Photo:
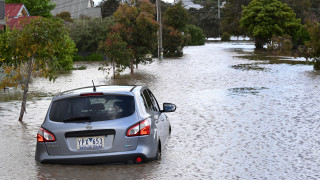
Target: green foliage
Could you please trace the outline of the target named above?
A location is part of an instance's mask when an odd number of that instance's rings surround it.
[[[69,12],[62,12],[57,14],[56,13],[56,17],[58,17],[64,20],[69,22],[73,22],[73,18],[72,20],[71,15]]]
[[[242,6],[246,6],[249,4],[250,0],[240,0],[242,1],[236,0],[227,0],[225,6],[221,9],[222,15],[222,20],[220,26],[220,28],[222,32],[226,32],[233,35],[238,36],[240,36],[246,34],[245,29],[242,28],[241,29],[239,20],[240,21],[242,10]]]
[[[21,88],[24,90],[19,121],[22,121],[25,110],[29,83],[32,75],[47,78],[48,76],[50,80],[55,79],[54,74],[59,71],[64,70],[72,70],[72,55],[75,50],[75,45],[71,39],[70,39],[62,21],[57,19],[39,18],[32,19],[27,23],[23,23],[22,30],[14,29],[12,31],[8,29],[8,30],[0,35],[0,55],[1,65],[0,69],[4,69],[4,76],[1,80],[0,85],[0,89],[9,86],[16,86],[21,85]]]
[[[180,32],[172,27],[170,27],[164,26],[163,31],[163,52],[165,57],[181,57],[183,54],[182,50],[184,45],[185,45],[184,38],[181,32]]]
[[[221,41],[230,41],[230,39],[231,35],[229,33],[225,32],[224,32],[221,37]]]
[[[54,9],[56,5],[54,4],[49,0],[6,0],[6,3],[21,3],[25,5],[27,9],[31,16],[40,16],[48,18],[48,17],[52,17],[52,14],[49,12]]]
[[[186,28],[188,21],[189,17],[188,12],[183,8],[181,0],[180,2],[168,8],[165,12],[163,16],[163,27],[162,32],[163,36],[163,53],[165,57],[181,57],[183,54],[182,50],[185,45],[187,44],[188,38],[187,38],[182,35],[182,31],[187,30]],[[191,37],[188,39],[192,40]]]
[[[305,25],[301,25],[298,32],[296,34],[293,38],[294,47],[295,46],[297,46],[293,48],[295,48],[299,46],[304,46],[307,41],[310,41],[310,37],[308,32],[307,31],[305,27]]]
[[[8,30],[0,35],[0,42],[1,50],[0,48],[1,67],[8,71],[8,73],[14,73],[16,77],[9,76],[2,82],[0,82],[0,87],[11,86],[17,86],[17,82],[21,80],[25,77],[25,73],[23,69],[26,64],[33,60],[31,68],[35,75],[40,76],[48,77],[52,78],[55,72],[72,69],[73,64],[72,55],[75,50],[75,45],[68,35],[68,33],[61,21],[56,19],[36,18],[31,20],[23,26],[23,30],[16,30],[18,29]]]
[[[314,67],[315,70],[320,70],[320,24],[317,20],[313,19],[309,19],[306,24],[306,28],[310,36],[310,42],[309,40],[306,44],[309,49],[311,49],[311,56],[315,62]]]
[[[97,53],[92,53],[94,54],[91,54],[85,58],[87,61],[102,61],[103,60],[103,56],[101,54]]]
[[[190,24],[186,26],[185,34],[186,32],[187,36],[190,36],[187,41],[187,45],[204,45],[205,41],[205,36],[201,28],[194,26],[196,25],[190,25]]]
[[[157,34],[158,24],[155,20],[155,6],[151,4],[148,0],[136,0],[136,6],[130,6],[127,4],[121,4],[120,6],[114,14],[116,24],[111,27],[109,31],[111,31],[120,35],[122,41],[127,42],[127,48],[131,50],[132,55],[131,68],[131,72],[133,72],[133,64],[145,63],[149,58],[145,58],[147,54],[151,54],[157,46]]]
[[[103,1],[100,3],[102,16],[104,18],[110,16],[114,15],[113,14],[118,8],[120,4],[120,1],[118,0],[105,0],[107,1]]]
[[[116,78],[116,74],[119,74],[123,71],[128,67],[130,66],[130,59],[132,58],[132,54],[131,49],[128,48],[128,44],[124,41],[122,39],[119,32],[111,31],[112,32],[108,33],[106,41],[102,42],[99,47],[99,49],[103,51],[112,61],[113,69],[114,79]],[[100,69],[106,70],[106,68],[102,68]]]
[[[61,37],[65,39],[64,40],[59,42],[57,42],[58,47],[54,47],[55,55],[56,56],[52,57],[53,59],[57,61],[56,67],[59,67],[55,70],[58,71],[68,71],[73,69],[73,53],[76,51],[75,44],[69,36],[68,34],[65,34]]]
[[[83,52],[93,52],[97,51],[100,42],[104,40],[105,40],[106,34],[106,29],[112,22],[112,20],[108,18],[100,19],[102,18],[82,18],[80,19],[75,19],[73,23],[68,25],[68,26],[70,30],[70,36],[75,43],[78,50],[78,51]]]
[[[310,0],[283,0],[281,1],[289,5],[289,7],[291,7],[299,19],[300,18],[304,18],[305,14],[305,12],[309,12],[311,7],[311,3]]]
[[[108,57],[109,58],[113,60],[118,64],[122,66],[127,67],[130,65],[130,60],[132,56],[132,52],[131,51],[128,47],[128,45],[124,40],[123,42],[122,38],[118,32],[110,32],[109,34],[108,32],[107,38],[105,41],[100,44],[99,49],[103,51]]]
[[[282,35],[287,34],[293,37],[300,28],[300,19],[296,19],[293,11],[288,5],[277,0],[252,0],[249,5],[243,8],[242,16],[240,22],[242,27],[246,29],[255,39],[256,47],[259,48],[263,48],[263,44],[269,43],[273,35],[278,36]]]
[[[182,3],[180,0],[179,3],[177,3],[171,7],[168,8],[165,12],[163,16],[164,21],[164,25],[173,27],[175,29],[182,31],[184,30],[187,24],[189,19],[189,15],[188,13],[182,5]]]
[[[188,11],[191,15],[189,23],[197,26],[201,28],[207,38],[212,37],[218,37],[220,33],[220,31],[219,24],[220,20],[218,16],[218,2],[215,0],[201,0],[197,1],[193,1],[203,6],[201,9],[190,8]]]
[[[74,62],[79,61],[85,61],[85,58],[83,56],[76,54],[73,55],[73,60]]]

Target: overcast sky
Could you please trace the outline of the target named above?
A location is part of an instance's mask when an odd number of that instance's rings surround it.
[[[93,0],[95,5],[99,5],[99,3],[103,0]]]

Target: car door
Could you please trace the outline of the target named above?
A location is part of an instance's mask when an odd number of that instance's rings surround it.
[[[155,114],[158,118],[158,122],[161,128],[160,130],[161,132],[161,141],[163,144],[164,145],[168,137],[169,133],[169,124],[165,115],[166,114],[161,113],[159,105],[155,97],[152,92],[148,89],[147,90],[147,91],[150,97],[152,103],[154,107],[154,112]]]
[[[150,94],[148,90],[149,89],[145,89],[142,94],[145,100],[145,104],[148,110],[148,111],[151,115],[152,122],[155,123],[156,128],[157,126],[158,135],[161,141],[161,142],[165,141],[165,138],[163,134],[163,121],[161,117],[161,114],[159,108],[154,102],[154,100]]]

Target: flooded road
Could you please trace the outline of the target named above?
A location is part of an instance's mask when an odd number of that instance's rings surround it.
[[[149,65],[140,65],[134,76],[124,75],[114,81],[104,77],[108,74],[97,70],[101,63],[84,64],[79,62],[76,66],[87,65],[87,70],[77,70],[67,74],[60,75],[55,83],[40,79],[35,79],[31,85],[31,97],[27,104],[27,112],[22,125],[17,121],[21,102],[14,98],[20,94],[11,90],[0,93],[0,179],[174,179],[304,179],[320,179],[320,114],[319,110],[320,98],[320,73],[313,71],[312,65],[285,57],[271,57],[261,52],[254,52],[254,44],[245,42],[231,43],[208,43],[204,46],[184,48],[184,58],[158,60]],[[34,157],[36,138],[36,134],[46,114],[52,95],[68,89],[91,85],[91,79],[97,84],[143,84],[149,86],[157,98],[160,104],[164,102],[171,102],[176,104],[178,108],[176,112],[168,114],[172,127],[172,134],[164,150],[161,161],[135,165],[98,165],[84,166],[48,165],[35,162]]]

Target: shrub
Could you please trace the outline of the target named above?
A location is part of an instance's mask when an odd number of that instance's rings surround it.
[[[94,54],[91,54],[85,58],[87,61],[102,61],[103,60],[103,56],[102,55],[97,53],[92,53]]]
[[[283,55],[290,56],[292,51],[293,45],[292,41],[292,37],[289,35],[286,34],[282,36],[273,36],[272,39],[271,43],[268,46],[268,50],[272,51],[274,55]]]
[[[314,58],[314,70],[320,70],[320,59],[318,58]]]
[[[230,39],[231,35],[229,33],[225,32],[224,32],[221,37],[221,41],[230,41]]]
[[[186,26],[186,33],[188,37],[187,40],[187,45],[204,45],[205,41],[205,36],[201,28],[197,27],[194,25],[193,25],[190,24]],[[188,36],[189,34],[190,36],[190,37]]]
[[[73,60],[74,62],[77,61],[85,61],[85,58],[80,55],[76,54],[73,56]]]
[[[72,20],[71,15],[69,12],[62,12],[57,14],[56,13],[56,17],[58,17],[64,20],[69,22],[73,22],[73,18]]]

